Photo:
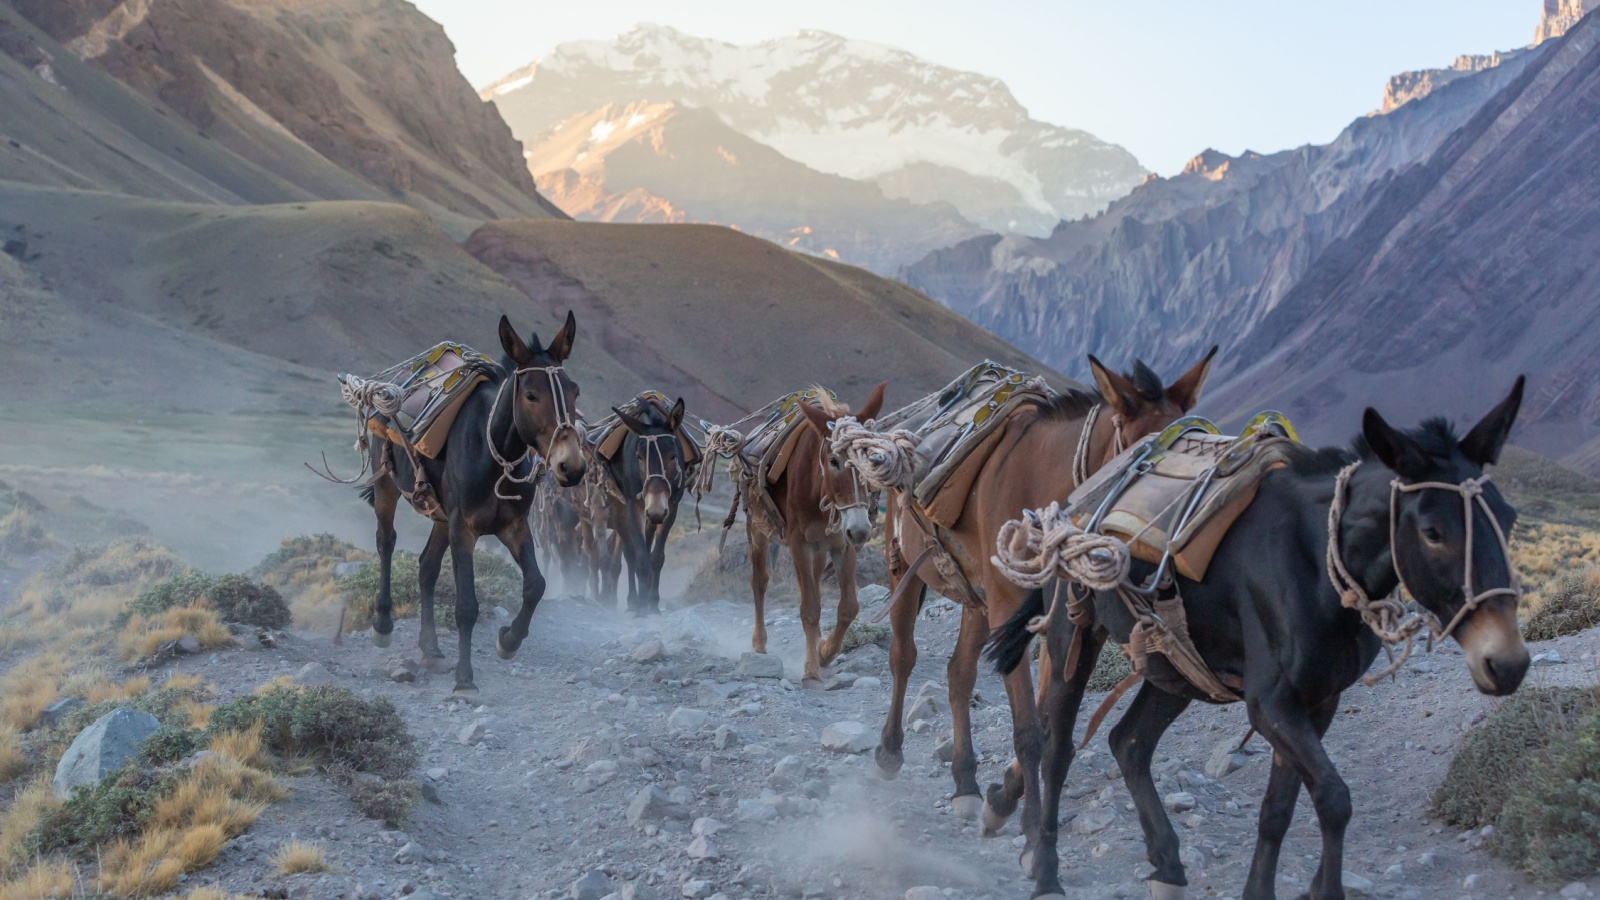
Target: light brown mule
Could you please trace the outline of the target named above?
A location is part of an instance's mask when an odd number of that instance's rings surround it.
[[[745,491],[767,490],[784,520],[784,540],[790,553],[800,591],[800,617],[807,645],[802,684],[821,687],[821,670],[839,654],[844,636],[857,614],[856,553],[871,536],[870,506],[878,500],[867,492],[852,468],[832,454],[828,435],[832,421],[852,413],[846,405],[830,400],[826,391],[817,390],[826,407],[804,402],[801,407],[807,419],[785,469],[775,483],[746,483]],[[767,638],[764,613],[771,536],[747,514],[747,533],[754,609],[753,650],[765,654]],[[821,609],[820,580],[831,559],[840,590],[836,624],[825,642],[821,639],[820,620]],[[856,415],[865,421],[880,413],[886,384],[879,384]],[[754,508],[753,498],[746,498],[746,509]]]
[[[970,711],[980,654],[991,631],[1007,622],[1029,593],[998,572],[990,561],[1000,527],[1026,510],[1062,500],[1079,484],[1073,473],[1092,474],[1124,448],[1182,416],[1195,405],[1215,349],[1168,388],[1141,362],[1126,376],[1113,373],[1089,357],[1100,395],[1071,390],[1050,403],[1023,406],[1012,413],[1003,437],[979,470],[957,522],[937,533],[967,582],[984,596],[984,607],[964,607],[959,634],[946,670],[954,742],[951,772],[957,786],[951,808],[961,817],[977,818],[981,810],[987,831],[997,830],[1023,800],[1024,869],[1028,871],[1038,838],[1039,770],[1043,733],[1028,667],[1020,666],[1004,680],[1012,713],[1015,756],[1002,784],[990,785],[987,805],[980,799]],[[903,710],[908,680],[916,661],[915,622],[927,586],[946,596],[962,596],[962,585],[945,583],[932,562],[924,562],[915,573],[907,569],[931,545],[926,518],[907,509],[903,493],[890,491],[886,532],[893,597],[890,662],[893,679],[891,704],[875,756],[880,776],[894,779],[903,763]],[[1082,461],[1077,459],[1083,429],[1098,405]],[[1040,682],[1047,683],[1051,673],[1041,667]]]

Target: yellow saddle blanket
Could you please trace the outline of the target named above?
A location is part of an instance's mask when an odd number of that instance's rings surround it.
[[[1239,437],[1221,435],[1216,427],[1200,417],[1187,417],[1122,453],[1076,489],[1068,499],[1068,510],[1076,526],[1116,537],[1128,544],[1132,557],[1157,565],[1169,553],[1179,574],[1194,581],[1203,579],[1216,549],[1233,524],[1252,503],[1267,472],[1287,465],[1287,455],[1299,444],[1292,425],[1278,413],[1264,413],[1254,418]]]

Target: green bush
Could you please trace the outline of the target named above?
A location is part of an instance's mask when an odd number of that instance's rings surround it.
[[[45,811],[25,841],[30,855],[68,849],[86,857],[116,838],[131,836],[139,832],[159,801],[170,793],[175,785],[175,780],[152,771],[130,766],[108,776],[97,784],[78,786],[61,806]]]
[[[158,767],[176,762],[204,748],[207,742],[204,731],[183,725],[167,725],[145,739],[140,745],[140,758],[145,765]]]
[[[292,584],[306,572],[316,570],[324,564],[368,560],[372,555],[329,533],[319,533],[314,535],[305,535],[284,539],[279,549],[268,555],[249,574],[258,580],[281,590]]]
[[[847,652],[868,644],[875,644],[887,648],[892,637],[892,626],[888,623],[871,623],[859,618],[852,622],[845,634],[841,644],[841,652]]]
[[[189,701],[200,703],[209,700],[212,691],[207,685],[188,688],[177,688],[161,686],[138,697],[112,699],[81,707],[70,712],[52,739],[62,742],[70,742],[78,733],[109,712],[126,707],[150,714],[164,726],[184,726],[187,722]]]
[[[369,778],[355,780],[351,787],[352,798],[358,809],[367,817],[384,821],[389,828],[403,827],[420,798],[420,788],[416,781],[408,778],[386,779]]]
[[[1549,596],[1536,610],[1525,626],[1525,635],[1528,640],[1541,641],[1577,633],[1600,625],[1600,568],[1592,568],[1563,574],[1549,592]]]
[[[289,608],[278,591],[271,587],[255,583],[240,575],[210,576],[198,573],[187,573],[142,591],[129,607],[128,613],[153,619],[169,609],[194,605],[198,601],[204,600],[223,621],[261,627],[283,628],[289,625],[291,618]]]
[[[209,716],[208,733],[213,736],[225,731],[240,730],[261,722],[263,745],[282,756],[309,756],[321,760],[324,765],[391,778],[407,776],[416,764],[420,754],[395,707],[385,697],[367,701],[340,687],[318,687],[306,689],[278,686],[263,693],[242,697],[216,707]]]
[[[1551,748],[1549,763],[1530,767],[1503,806],[1488,848],[1497,856],[1528,874],[1533,880],[1551,886],[1587,879],[1600,871],[1600,713],[1592,714]]]
[[[1550,751],[1600,704],[1600,688],[1561,687],[1557,688],[1524,688],[1494,711],[1466,737],[1431,800],[1432,810],[1441,820],[1461,828],[1474,828],[1495,823],[1508,800],[1523,789],[1521,781],[1527,774],[1548,766]]]
[[[1118,645],[1108,640],[1103,646],[1087,686],[1087,690],[1095,692],[1108,692],[1115,688],[1132,670],[1131,664]]]
[[[495,606],[504,607],[514,612],[520,608],[522,584],[520,568],[503,557],[489,551],[475,551],[473,559],[474,585],[481,612]],[[342,591],[348,608],[347,627],[357,629],[365,627],[374,611],[381,578],[380,565],[374,561],[342,581]],[[394,554],[391,563],[391,600],[396,618],[407,618],[417,614],[421,600],[418,578],[418,555],[403,551]],[[456,592],[451,558],[447,552],[435,590],[434,602],[436,625],[449,631],[457,631],[455,612]]]

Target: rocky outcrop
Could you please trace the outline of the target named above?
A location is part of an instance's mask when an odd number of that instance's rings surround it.
[[[1406,103],[1428,95],[1442,87],[1463,77],[1497,66],[1527,51],[1521,49],[1510,51],[1458,56],[1448,68],[1408,71],[1392,76],[1386,86],[1380,112],[1388,113]]]
[[[1563,35],[1588,13],[1600,5],[1600,0],[1544,0],[1541,20],[1536,30],[1534,41],[1537,44]]]
[[[67,50],[176,113],[214,140],[276,177],[320,198],[365,199],[365,192],[342,175],[350,173],[388,197],[403,199],[426,210],[477,219],[560,214],[541,199],[521,160],[520,148],[492,106],[479,101],[454,64],[454,49],[440,27],[401,0],[330,0],[313,4],[288,0],[11,0],[13,7]]]
[[[940,201],[953,205],[965,218],[992,230],[1047,234],[1057,221],[1092,214],[1139,183],[1145,173],[1131,154],[1088,133],[1034,120],[999,79],[940,66],[896,49],[811,30],[745,47],[693,37],[662,26],[642,25],[612,40],[563,43],[541,59],[488,86],[481,95],[495,102],[518,136],[529,143],[561,122],[612,103],[670,102],[712,111],[732,129],[815,171],[876,184],[889,198],[925,203]]]

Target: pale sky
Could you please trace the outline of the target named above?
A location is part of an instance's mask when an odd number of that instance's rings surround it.
[[[1388,76],[1408,69],[1445,66],[1458,55],[1522,47],[1530,42],[1540,13],[1540,0],[986,0],[789,0],[593,0],[557,3],[526,0],[412,0],[424,12],[442,24],[458,49],[458,65],[474,86],[482,86],[569,40],[609,38],[645,21],[668,25],[693,35],[747,44],[809,28],[895,46],[940,64],[1001,78],[1036,119],[1082,129],[1129,149],[1147,167],[1170,176],[1201,149],[1268,152],[1332,139],[1351,120],[1378,108]]]

